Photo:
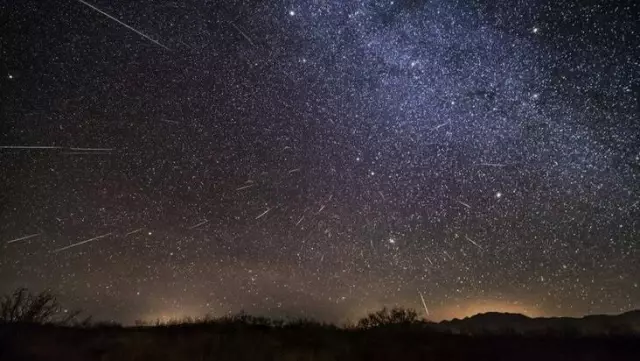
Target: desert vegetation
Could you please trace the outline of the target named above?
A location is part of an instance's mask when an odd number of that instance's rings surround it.
[[[168,322],[139,322],[133,327],[124,327],[118,324],[95,322],[77,317],[81,313],[65,311],[51,292],[31,293],[23,288],[3,297],[0,306],[0,360],[118,360],[268,360],[272,361],[307,360],[505,360],[640,360],[640,339],[637,333],[588,335],[576,333],[525,333],[508,326],[501,331],[481,332],[478,323],[509,317],[492,315],[466,320],[459,320],[451,324],[433,323],[420,318],[415,310],[400,308],[386,308],[373,312],[351,325],[339,326],[306,319],[280,320],[241,313],[219,317],[206,316],[201,318],[176,320]],[[475,328],[469,328],[457,327],[457,322],[465,326],[473,323]]]

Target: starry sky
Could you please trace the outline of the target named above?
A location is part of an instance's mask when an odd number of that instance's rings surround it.
[[[123,322],[245,312],[276,317],[311,317],[330,322],[350,321],[384,305],[412,307],[433,321],[493,310],[541,316],[623,312],[640,307],[640,132],[638,97],[640,90],[638,8],[634,1],[452,0],[362,1],[150,1],[69,0],[46,2],[27,0],[0,3],[0,294],[23,285],[35,291],[51,288],[69,308],[81,308],[96,318]]]

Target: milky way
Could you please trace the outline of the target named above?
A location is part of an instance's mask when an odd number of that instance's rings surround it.
[[[192,1],[93,1],[17,2],[0,9],[0,292],[24,285],[36,291],[51,287],[70,308],[82,308],[97,318],[121,321],[246,312],[271,316],[305,316],[335,322],[356,318],[383,305],[412,307],[434,320],[490,310],[520,312],[532,315],[573,315],[620,312],[640,307],[640,142],[637,7],[634,2],[508,1],[294,1],[288,2]]]

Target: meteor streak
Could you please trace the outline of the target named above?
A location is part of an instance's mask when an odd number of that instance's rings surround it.
[[[57,253],[74,247],[87,243],[109,236],[113,233],[111,232],[109,233],[92,238],[91,238],[87,240],[75,243],[68,246],[57,249],[51,252],[53,253]]]
[[[171,50],[166,46],[153,39],[147,35],[136,29],[116,18],[101,10],[93,5],[86,2],[82,0],[76,0],[79,2],[85,5],[102,14],[112,20],[117,22],[118,23],[135,32],[143,37],[160,46],[167,50]]]
[[[14,243],[22,240],[26,240],[40,235],[40,233],[36,234],[33,234],[22,237],[8,241],[7,240],[7,244]]]

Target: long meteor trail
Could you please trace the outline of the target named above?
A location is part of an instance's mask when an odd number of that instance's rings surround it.
[[[15,146],[11,145],[13,146],[0,146],[0,149],[61,149],[61,147],[55,146],[24,146],[18,145],[20,146]]]
[[[82,0],[75,0],[85,5],[102,14],[112,20],[120,24],[133,31],[152,42],[164,48],[165,49],[170,51],[171,49],[155,40],[147,35],[136,29],[116,18],[112,16],[91,4],[88,3]]]
[[[420,296],[422,303],[423,306],[426,314],[426,316],[430,316],[430,314],[423,296],[421,292],[418,292]]]
[[[40,235],[40,233],[36,234],[33,234],[22,237],[8,241],[7,240],[7,244],[9,244],[24,240],[30,239],[32,238]]]
[[[90,239],[72,244],[52,251],[52,253],[57,253],[74,247],[87,243],[109,236],[113,233],[111,231],[110,233],[104,234]]]
[[[113,151],[113,148],[70,148],[71,151],[77,151],[96,152],[109,152]]]

